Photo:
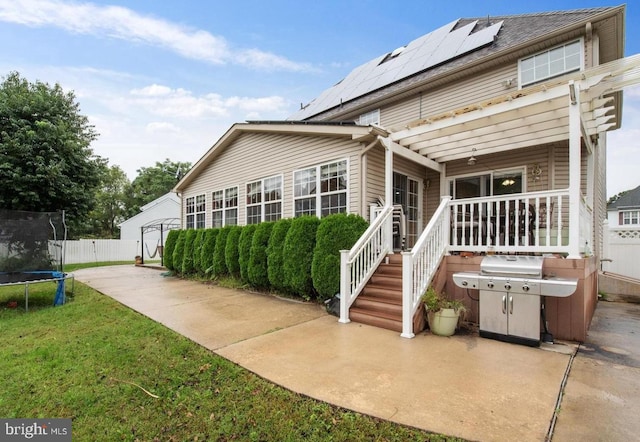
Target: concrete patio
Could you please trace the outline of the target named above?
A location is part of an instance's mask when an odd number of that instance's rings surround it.
[[[76,279],[185,336],[218,354],[283,387],[335,405],[410,426],[471,440],[508,441],[579,440],[629,440],[640,432],[636,411],[640,408],[640,368],[615,361],[592,358],[581,351],[573,358],[577,344],[544,345],[542,350],[480,338],[473,332],[461,333],[449,338],[437,337],[425,332],[412,339],[401,338],[398,333],[355,323],[340,324],[320,306],[164,276],[157,270],[131,266],[86,268],[75,272]],[[624,335],[616,345],[618,353],[639,354],[638,345],[626,350],[628,342]],[[554,413],[566,373],[572,365],[557,421]],[[638,321],[630,320],[626,325],[639,332]],[[639,308],[630,315],[640,315]]]

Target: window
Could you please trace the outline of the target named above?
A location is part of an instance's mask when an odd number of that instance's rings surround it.
[[[193,229],[195,224],[195,218],[194,214],[195,210],[195,197],[190,197],[186,199],[186,229]]]
[[[186,229],[201,228],[205,228],[206,198],[205,193],[194,197],[190,197],[186,199]]]
[[[636,225],[640,224],[640,210],[634,210],[632,211],[622,211],[621,214],[621,225]]]
[[[214,191],[212,194],[212,227],[216,228],[225,226],[226,225],[237,225],[238,208],[238,187],[231,187],[226,189]]]
[[[301,170],[294,172],[294,208],[295,216],[312,215],[323,217],[333,213],[345,213],[347,209],[347,160],[336,162]]]
[[[524,86],[538,82],[567,73],[580,70],[582,67],[582,41],[578,40],[523,59],[519,60],[519,67],[520,85]]]
[[[381,110],[378,109],[371,111],[360,115],[359,118],[358,124],[363,125],[379,125],[380,123],[380,111]]]
[[[200,228],[205,228],[206,208],[206,198],[205,194],[195,196],[195,228],[199,229]]]
[[[265,221],[275,221],[280,219],[282,215],[282,176],[275,176],[246,184],[247,224],[256,224]]]
[[[486,196],[514,194],[524,192],[523,183],[523,178],[524,174],[522,169],[515,169],[517,170],[497,171],[490,174],[452,178],[450,181],[450,193],[454,199],[459,199]]]

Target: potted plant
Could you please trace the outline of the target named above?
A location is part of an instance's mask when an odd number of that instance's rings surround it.
[[[466,312],[466,308],[462,302],[458,300],[449,300],[430,286],[426,291],[422,297],[427,315],[429,327],[432,333],[441,336],[450,336],[454,334],[460,320],[460,316]]]

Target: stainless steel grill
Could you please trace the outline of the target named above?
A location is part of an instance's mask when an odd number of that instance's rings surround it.
[[[540,345],[540,328],[541,296],[567,297],[577,289],[577,279],[567,279],[543,276],[543,257],[538,256],[514,255],[488,255],[481,261],[480,272],[467,272],[453,274],[454,283],[460,287],[480,290],[479,307],[480,336],[533,346]]]

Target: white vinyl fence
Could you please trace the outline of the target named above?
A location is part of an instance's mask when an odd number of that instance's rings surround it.
[[[126,261],[134,262],[135,256],[140,254],[139,241],[135,240],[103,239],[82,239],[76,240],[59,241],[57,245],[52,242],[50,244],[50,252],[51,256],[57,256],[56,247],[64,246],[64,263],[69,264],[95,262]]]
[[[640,227],[609,227],[605,225],[604,232],[604,249],[602,266],[602,270],[622,275],[633,278],[640,279],[640,247]]]

